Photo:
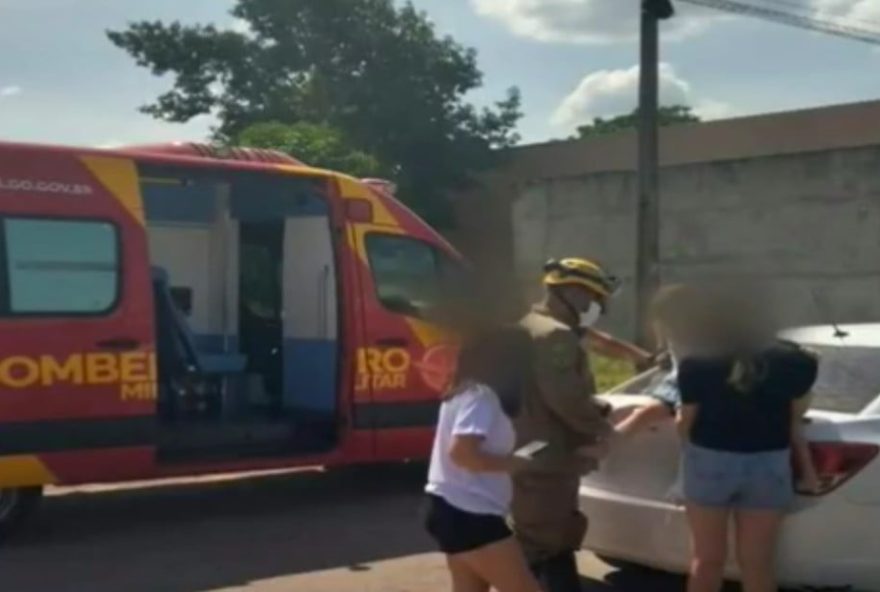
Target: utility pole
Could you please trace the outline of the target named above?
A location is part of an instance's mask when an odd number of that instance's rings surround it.
[[[660,245],[658,109],[659,75],[659,21],[673,17],[674,10],[670,0],[641,0],[639,119],[637,238],[636,290],[637,302],[636,318],[639,342],[646,346],[651,340],[648,324],[648,310],[650,298],[659,284],[659,267]]]

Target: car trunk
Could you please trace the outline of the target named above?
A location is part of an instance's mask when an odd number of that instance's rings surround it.
[[[800,495],[786,526],[780,549],[780,568],[787,581],[798,581],[800,561],[812,555],[816,525],[857,515],[871,506],[880,505],[880,461],[877,457],[880,438],[880,374],[876,350],[829,347],[820,349],[820,375],[814,390],[813,408],[808,414],[806,431],[824,487],[819,496]],[[582,479],[581,508],[590,519],[591,527],[583,546],[602,555],[675,571],[686,570],[689,554],[689,535],[677,485],[680,462],[680,441],[671,418],[626,440],[617,441],[599,469]],[[653,401],[642,393],[652,392],[666,373],[656,369],[637,377],[602,396],[619,415],[631,408]],[[840,541],[842,557],[857,556],[858,542],[852,548]],[[730,576],[737,575],[731,553]]]
[[[679,499],[678,479],[680,462],[680,442],[674,421],[670,418],[627,439],[617,441],[597,471],[589,475],[584,482],[593,487],[600,487],[605,491],[662,504],[676,503]],[[838,454],[838,445],[864,445],[870,448],[877,442],[880,435],[880,418],[868,416],[814,409],[808,412],[806,433],[811,442],[815,459],[821,470],[827,472],[853,470],[853,461],[862,468],[873,459],[867,452],[847,450],[844,458],[827,459],[827,454]],[[639,395],[609,394],[602,397],[612,405],[617,415],[653,401],[648,396]],[[828,475],[837,479],[848,478],[853,475]],[[841,468],[840,462],[847,465]]]

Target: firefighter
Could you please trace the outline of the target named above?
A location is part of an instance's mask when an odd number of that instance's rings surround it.
[[[544,271],[545,298],[520,322],[531,338],[532,362],[520,410],[515,422],[518,446],[538,441],[548,444],[525,469],[514,474],[514,493],[511,518],[514,530],[534,571],[549,592],[572,592],[581,589],[575,556],[586,533],[587,520],[578,510],[579,477],[597,468],[596,450],[601,451],[613,428],[606,419],[608,409],[594,399],[595,385],[582,340],[598,337],[597,345],[603,352],[644,364],[652,357],[647,352],[594,330],[593,326],[607,310],[609,303],[621,283],[596,263],[582,259],[570,258],[546,263]]]

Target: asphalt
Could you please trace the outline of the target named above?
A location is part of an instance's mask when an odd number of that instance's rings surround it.
[[[443,561],[421,529],[419,521],[423,469],[416,467],[391,467],[324,472],[314,471],[266,475],[240,475],[232,478],[183,480],[167,483],[55,490],[46,500],[37,519],[13,541],[0,548],[0,587],[5,592],[160,592],[256,591],[337,592],[430,592],[450,589]],[[639,570],[614,571],[585,552],[579,557],[586,592],[676,592],[684,588],[680,577]]]

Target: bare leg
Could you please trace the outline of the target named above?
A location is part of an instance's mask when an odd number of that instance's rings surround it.
[[[452,592],[489,592],[489,584],[482,579],[460,558],[456,556],[447,556],[447,563],[451,575],[452,585]]]
[[[658,401],[647,405],[640,406],[631,410],[626,414],[620,414],[619,419],[616,417],[611,420],[618,434],[625,436],[631,436],[663,422],[672,420],[673,416],[667,406],[661,402]]]
[[[688,592],[719,592],[722,586],[727,553],[727,541],[729,510],[722,508],[711,508],[688,504],[687,513],[692,539],[692,558],[687,588]]]
[[[487,583],[498,592],[540,592],[540,587],[529,568],[519,545],[512,536],[504,540],[494,543],[473,551],[455,555],[453,559],[460,560],[482,580]]]
[[[616,425],[625,420],[636,411],[642,408],[645,405],[628,404],[627,405],[623,405],[612,410],[608,418],[609,422]]]
[[[776,548],[784,514],[778,511],[758,510],[740,510],[735,513],[736,537],[736,552],[741,571],[744,592],[777,592],[775,568]]]

